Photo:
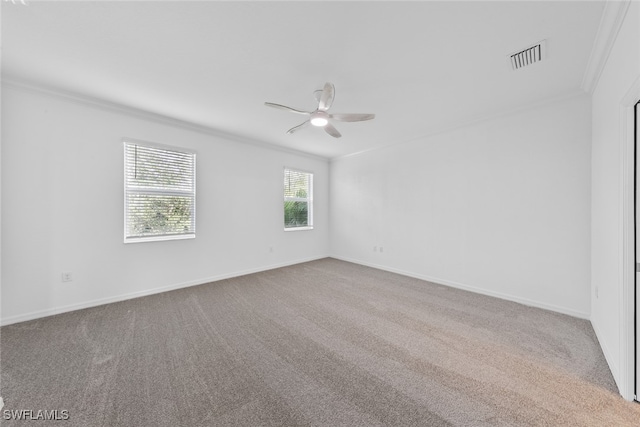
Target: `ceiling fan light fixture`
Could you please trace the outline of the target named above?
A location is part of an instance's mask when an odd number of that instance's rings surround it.
[[[310,123],[314,126],[319,127],[323,127],[327,125],[328,123],[329,116],[326,112],[317,110],[316,111],[312,113],[310,119]]]
[[[322,117],[315,117],[310,120],[310,121],[313,126],[322,127],[326,126],[328,122],[328,121],[326,118]]]

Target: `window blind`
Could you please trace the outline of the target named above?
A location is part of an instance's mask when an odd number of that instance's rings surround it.
[[[125,142],[125,241],[148,240],[162,240],[168,238],[184,238],[195,237],[195,154],[172,149],[147,146],[136,143]]]
[[[289,169],[284,169],[284,223],[285,229],[292,229],[302,227],[310,227],[313,225],[312,216],[312,190],[313,174],[305,172]]]

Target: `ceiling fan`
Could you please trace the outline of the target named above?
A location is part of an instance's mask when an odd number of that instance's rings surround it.
[[[335,96],[335,87],[331,82],[326,82],[322,90],[318,90],[314,92],[319,105],[316,110],[311,112],[299,110],[279,104],[265,102],[266,106],[272,107],[304,115],[309,116],[308,120],[288,130],[286,134],[291,134],[311,124],[318,127],[323,127],[328,134],[338,139],[342,136],[338,131],[329,121],[330,119],[345,122],[351,122],[371,120],[376,116],[374,114],[337,113],[333,114],[327,113],[332,104]]]

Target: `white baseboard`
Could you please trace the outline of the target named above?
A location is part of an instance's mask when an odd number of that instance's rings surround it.
[[[468,291],[520,303],[526,305],[549,310],[588,320],[590,314],[566,308],[497,292],[489,291],[481,288],[447,280],[414,273],[394,268],[336,255],[323,255],[250,269],[239,271],[151,289],[108,297],[65,306],[55,307],[0,319],[0,325],[3,326],[63,313],[136,298],[202,284],[293,265],[329,257],[390,272]],[[611,367],[618,366],[611,363],[610,353],[603,346],[603,351]]]
[[[378,269],[434,283],[464,290],[480,294],[494,297],[522,304],[529,306],[548,310],[587,320],[591,319],[589,313],[528,299],[508,294],[492,291],[477,287],[439,278],[423,275],[386,266],[335,255],[329,255],[333,258]]]
[[[187,287],[200,285],[226,279],[289,266],[320,259],[327,258],[328,254],[322,256],[312,257],[254,268],[195,280],[146,290],[97,299],[80,303],[45,309],[0,319],[0,325],[3,326],[36,319],[58,314],[102,305],[169,291]]]

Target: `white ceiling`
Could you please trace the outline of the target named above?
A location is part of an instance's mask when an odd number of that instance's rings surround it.
[[[179,119],[262,143],[282,146],[329,158],[333,158],[415,139],[460,124],[579,91],[605,3],[601,2],[202,2],[45,2],[27,1],[27,5],[2,1],[2,79],[36,83]],[[374,121],[355,123],[334,123],[344,137],[335,140],[319,128],[308,127],[290,136],[284,132],[303,121],[305,117],[264,106],[265,100],[311,111],[317,106],[312,93],[328,81],[335,83],[336,97],[330,112],[376,113]],[[546,38],[549,60],[515,72],[511,71],[507,55]]]

